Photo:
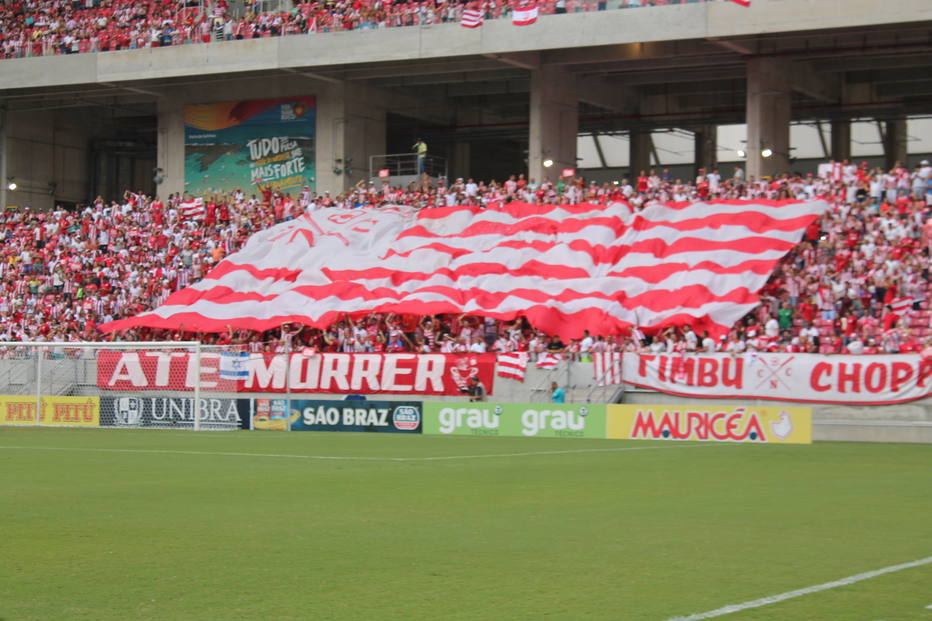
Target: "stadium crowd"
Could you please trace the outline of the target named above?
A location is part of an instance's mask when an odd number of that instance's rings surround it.
[[[527,3],[522,0],[318,0],[310,2],[295,1],[290,11],[261,11],[261,2],[246,0],[243,15],[235,16],[226,0],[209,0],[203,3],[170,0],[142,2],[130,0],[2,0],[0,4],[0,58],[99,52],[312,33],[438,24],[459,21],[465,8],[481,10],[488,20],[507,17],[512,10]],[[605,10],[608,4],[606,0],[545,0],[536,4],[542,14]],[[682,3],[708,0],[617,0],[613,4],[619,8]]]
[[[146,340],[197,340],[258,351],[311,347],[324,351],[555,352],[582,359],[594,352],[619,350],[665,352],[712,351],[774,351],[844,353],[932,352],[929,267],[932,254],[932,169],[926,161],[911,171],[901,166],[889,171],[844,163],[827,166],[820,175],[786,175],[773,180],[745,179],[741,168],[725,178],[717,170],[701,172],[693,183],[672,178],[667,171],[643,171],[634,179],[601,185],[578,178],[540,182],[515,174],[502,183],[457,179],[454,183],[403,188],[363,183],[337,197],[305,191],[291,196],[265,188],[250,197],[243,192],[205,197],[193,217],[189,197],[171,196],[164,200],[126,191],[122,200],[108,203],[100,199],[84,208],[37,213],[27,208],[0,213],[0,341]],[[761,293],[763,303],[719,340],[678,326],[650,336],[635,330],[625,338],[592,334],[566,344],[533,329],[522,320],[507,322],[464,316],[415,317],[374,315],[352,321],[349,317],[324,331],[295,325],[263,333],[230,330],[225,335],[140,329],[102,336],[97,325],[157,307],[171,293],[201,278],[224,257],[240,248],[252,233],[302,213],[331,207],[372,208],[395,203],[423,207],[462,204],[486,205],[513,200],[535,203],[626,202],[636,211],[656,202],[708,199],[770,199],[827,197],[833,207],[807,230],[801,243],[784,257]]]

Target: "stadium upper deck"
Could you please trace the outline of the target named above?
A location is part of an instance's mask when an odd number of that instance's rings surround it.
[[[749,10],[725,1],[545,16],[529,27],[515,27],[507,20],[492,20],[474,31],[452,24],[299,35],[114,52],[14,59],[0,62],[3,153],[0,178],[17,180],[17,191],[3,190],[0,203],[44,207],[116,194],[127,186],[164,195],[208,186],[221,175],[191,167],[191,144],[185,147],[186,106],[267,98],[313,97],[313,127],[303,135],[305,182],[321,190],[340,191],[369,176],[368,162],[371,155],[408,151],[417,138],[425,138],[431,153],[447,157],[452,175],[494,178],[503,170],[526,169],[537,180],[576,165],[576,135],[581,131],[629,131],[632,170],[650,167],[650,129],[679,127],[697,134],[696,167],[715,165],[715,125],[748,122],[748,175],[782,173],[790,164],[789,121],[817,118],[832,123],[831,156],[845,160],[850,152],[849,119],[871,117],[885,123],[888,165],[906,158],[905,116],[928,113],[932,105],[932,7],[928,0],[900,0],[894,7],[882,0],[755,0]]]

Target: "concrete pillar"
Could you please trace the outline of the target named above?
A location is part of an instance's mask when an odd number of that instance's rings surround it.
[[[475,176],[471,168],[472,144],[463,136],[451,145],[449,167],[449,175],[454,180],[459,177],[466,179]],[[482,109],[477,107],[470,107],[456,110],[455,122],[457,126],[474,126],[482,123]]]
[[[629,134],[629,160],[630,176],[635,178],[639,175],[641,171],[648,171],[651,166],[651,157],[652,143],[650,131],[632,129]]]
[[[710,172],[717,167],[717,126],[713,125],[704,125],[694,129],[694,166],[696,174],[698,174],[699,169],[705,169],[707,173]]]
[[[747,135],[747,176],[756,178],[778,175],[789,170],[789,152],[792,91],[790,61],[765,57],[754,57],[747,60],[747,101],[746,105]],[[773,154],[765,159],[760,152],[767,147]]]
[[[885,122],[884,143],[885,166],[889,169],[894,168],[898,162],[905,166],[907,162],[907,125],[905,117]]]
[[[453,144],[451,156],[450,171],[450,176],[454,179],[461,177],[466,179],[472,176],[470,171],[471,167],[471,143],[467,142],[457,142]]]
[[[156,185],[156,194],[164,200],[171,194],[177,194],[185,192],[185,139],[183,105],[181,98],[173,95],[166,95],[158,98],[157,111],[158,120],[157,141],[157,177],[161,178],[161,183]]]
[[[851,124],[850,120],[832,120],[830,127],[831,141],[830,145],[831,157],[832,160],[839,162],[851,159]]]
[[[372,97],[368,97],[365,86],[345,83],[329,84],[319,91],[317,117],[316,164],[316,192],[321,193],[328,192],[335,195],[347,190],[358,182],[369,178],[369,156],[385,154],[386,144],[386,120],[385,109]]]
[[[530,115],[528,153],[528,178],[539,181],[546,177],[553,181],[557,179],[562,169],[569,168],[575,169],[577,165],[578,105],[575,86],[576,76],[560,67],[544,66],[531,71],[530,88]],[[550,167],[543,166],[547,159],[553,161]]]

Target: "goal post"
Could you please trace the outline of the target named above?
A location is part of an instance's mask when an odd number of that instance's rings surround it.
[[[221,354],[215,352],[205,356],[203,347],[199,341],[162,341],[154,342],[0,342],[0,425],[20,425],[76,427],[150,428],[200,430],[230,430],[250,427],[249,400],[239,398],[235,392],[222,393],[216,382],[204,382],[203,373],[216,372]]]

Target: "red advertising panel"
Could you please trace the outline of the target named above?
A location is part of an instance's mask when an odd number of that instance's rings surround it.
[[[458,395],[463,393],[470,377],[477,376],[491,395],[493,390],[495,354],[335,353],[255,354],[201,353],[200,369],[196,368],[193,355],[185,352],[151,351],[118,352],[102,351],[98,358],[97,386],[102,389],[128,391],[151,390],[193,390],[199,374],[202,390],[229,392],[290,392],[300,393]]]

